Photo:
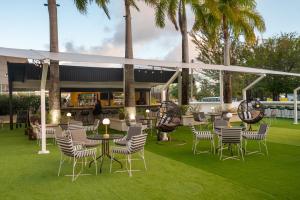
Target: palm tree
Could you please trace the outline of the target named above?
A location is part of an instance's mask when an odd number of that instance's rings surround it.
[[[195,17],[195,21],[193,27],[193,31],[196,31],[207,26],[207,17],[209,13],[213,16],[218,17],[218,15],[215,0],[206,0],[202,1],[196,0],[160,0],[158,5],[156,8],[156,26],[163,28],[165,25],[165,19],[167,14],[168,17],[174,25],[176,30],[180,29],[180,31],[182,38],[182,63],[189,63],[188,32],[187,24],[186,9],[187,5],[189,5]],[[181,89],[182,93],[182,105],[187,105],[189,102],[188,94],[189,88],[189,69],[182,69],[182,85]],[[178,23],[177,20],[177,15],[178,17]]]
[[[60,62],[51,60],[50,63],[50,76],[49,80],[51,86],[49,92],[49,105],[50,109],[51,123],[56,124],[58,124],[60,119],[61,114],[60,113],[60,95],[59,74],[59,63]],[[57,15],[57,7],[56,0],[48,0],[49,26],[50,24],[50,52],[57,52],[59,51],[58,44],[58,36]]]
[[[89,3],[90,4],[94,1],[97,5],[99,7],[103,10],[109,19],[110,19],[109,11],[108,10],[107,5],[109,2],[109,0],[74,0],[74,2],[77,8],[82,14],[86,14],[87,12],[87,8]]]
[[[255,29],[261,32],[265,31],[265,25],[264,21],[262,17],[256,10],[256,0],[218,0],[218,7],[220,14],[221,12],[222,17],[219,24],[216,28],[221,29],[223,34],[224,46],[224,65],[229,67],[230,63],[230,37],[238,37],[243,34],[246,42],[251,43],[255,42],[256,38],[255,33]],[[224,83],[224,97],[225,109],[230,109],[232,102],[232,93],[231,72],[225,72],[223,77]]]
[[[135,99],[134,76],[134,66],[132,65],[125,65],[124,67],[124,71],[125,93],[125,106],[126,110],[134,115],[135,115]],[[129,58],[132,59],[133,57],[132,31],[131,16],[131,7],[132,7],[139,11],[139,9],[137,5],[135,0],[124,0],[125,8],[125,58]],[[83,12],[81,13],[86,13],[88,1],[86,0],[74,0],[77,7],[79,11]],[[109,17],[109,13],[106,4],[109,3],[109,0],[95,0],[98,6],[102,8],[108,17]],[[157,0],[144,0],[145,3],[149,5],[155,5],[157,4]]]
[[[134,81],[135,83],[134,76],[134,66],[132,65],[125,65],[124,68],[125,91],[125,107],[127,111],[128,114],[132,114],[135,115],[135,94]],[[131,13],[131,7],[132,7],[139,11],[139,9],[137,5],[135,0],[124,0],[125,6],[125,58],[133,59],[133,47],[132,34]],[[144,2],[148,5],[153,6],[157,5],[157,0],[144,0]]]

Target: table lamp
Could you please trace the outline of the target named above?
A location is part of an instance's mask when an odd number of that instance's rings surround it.
[[[211,107],[212,113],[214,113],[215,109],[214,107]]]
[[[68,125],[70,121],[70,119],[72,115],[69,111],[66,115],[68,118]]]
[[[150,110],[148,109],[146,109],[145,113],[146,111],[146,117],[149,117]]]
[[[232,112],[231,114],[230,112],[226,114],[226,118],[228,119],[228,126],[231,128],[232,127],[230,123],[230,119],[233,117]]]
[[[110,119],[108,118],[104,118],[102,122],[103,124],[104,126],[105,124],[105,130],[106,130],[104,135],[102,136],[105,138],[109,138],[109,134],[108,133],[107,128],[110,123]]]

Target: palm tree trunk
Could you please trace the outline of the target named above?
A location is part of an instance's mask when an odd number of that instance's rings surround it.
[[[127,111],[128,112],[134,115],[135,115],[135,89],[133,83],[134,85],[134,69],[133,65],[125,65],[124,70],[125,91],[125,107]],[[128,0],[124,0],[125,2],[125,14],[126,12],[125,21],[126,19],[125,28],[126,29],[125,36],[125,58],[129,58],[131,59],[133,58],[133,54],[132,33],[131,16],[130,5],[130,1]]]
[[[179,10],[179,21],[180,29],[182,37],[182,62],[185,63],[189,63],[189,55],[188,38],[187,25],[186,12],[185,3],[181,1],[180,4],[181,4]],[[188,105],[189,103],[189,97],[188,93],[189,89],[189,69],[185,68],[186,69],[182,69],[182,75],[181,94],[182,94],[181,101],[182,105]]]
[[[232,105],[232,90],[231,73],[225,70],[223,78],[224,86],[224,104],[225,108],[223,109],[227,110],[231,109]],[[226,66],[230,66],[230,39],[229,35],[228,28],[227,20],[225,15],[223,15],[223,28],[224,46],[224,65]]]
[[[49,105],[50,109],[51,123],[56,124],[58,124],[60,119],[61,114],[60,113],[60,92],[59,71],[59,63],[60,62],[51,60],[50,63],[50,84],[51,86],[49,90]],[[56,0],[48,0],[49,23],[50,25],[50,51],[53,52],[57,52],[59,51],[58,44],[58,35],[57,14],[57,7]]]

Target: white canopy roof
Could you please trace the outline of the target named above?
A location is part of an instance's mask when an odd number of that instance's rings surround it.
[[[95,63],[95,66],[88,66],[91,67],[99,67],[99,63],[116,64],[129,64],[147,66],[161,67],[178,68],[189,68],[198,69],[217,70],[237,72],[251,73],[258,74],[267,74],[282,75],[295,76],[300,77],[300,74],[296,73],[291,73],[279,71],[268,70],[256,68],[243,67],[239,66],[232,66],[216,65],[200,63],[186,63],[165,61],[161,60],[141,59],[128,59],[121,57],[108,56],[96,55],[85,54],[73,53],[53,53],[48,51],[19,49],[7,48],[0,47],[0,56],[5,56],[22,58],[42,60],[47,59],[53,60],[70,62],[87,63]]]

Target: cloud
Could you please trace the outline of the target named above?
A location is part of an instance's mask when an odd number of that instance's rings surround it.
[[[182,52],[181,47],[181,43],[180,43],[171,50],[165,57],[166,60],[175,61],[181,62],[182,57],[181,54]],[[192,41],[190,36],[189,39],[189,56],[190,62],[193,58],[195,61],[198,56],[198,52],[197,52],[195,44]]]
[[[176,31],[169,19],[166,19],[166,27],[162,29],[155,26],[155,14],[154,9],[142,2],[138,2],[138,7],[140,8],[140,12],[132,8],[131,10],[132,14],[132,29],[133,41],[134,57],[138,58],[153,59],[166,59],[176,61],[181,61],[181,36],[179,31]],[[104,32],[110,32],[107,38],[103,39],[101,44],[87,47],[78,45],[71,41],[65,42],[64,47],[65,51],[69,52],[86,53],[113,56],[124,56],[125,52],[125,18],[120,15],[121,13],[113,14],[111,23],[116,24],[112,27],[104,26]],[[190,44],[190,59],[194,58],[194,47],[191,41]],[[188,13],[189,28],[193,22],[192,16]],[[124,10],[124,5],[122,5],[122,9]],[[116,13],[119,10],[115,10]]]

